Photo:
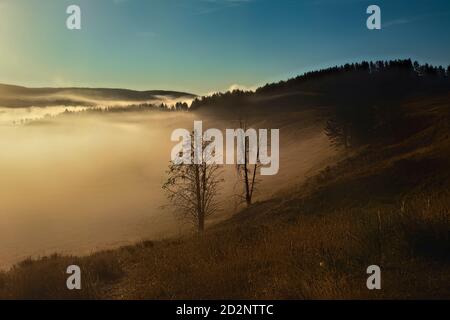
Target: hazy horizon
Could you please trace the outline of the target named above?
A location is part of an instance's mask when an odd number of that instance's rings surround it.
[[[377,1],[382,10],[382,30],[370,31],[366,27],[368,1],[304,0],[300,1],[242,0],[192,0],[176,1],[106,0],[92,1],[80,0],[75,3],[81,7],[82,30],[69,30],[65,27],[66,9],[73,1],[51,1],[1,0],[0,4],[2,16],[0,20],[0,39],[7,43],[0,55],[0,82],[28,87],[60,87],[127,88],[134,90],[174,90],[202,95],[217,91],[225,91],[231,88],[251,88],[312,70],[354,61],[410,57],[415,60],[440,65],[450,65],[450,48],[446,32],[450,26],[450,2],[441,0],[425,1]]]

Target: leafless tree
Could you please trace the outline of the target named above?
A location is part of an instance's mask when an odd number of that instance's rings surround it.
[[[163,186],[169,200],[176,209],[176,213],[196,226],[199,232],[203,232],[205,228],[205,221],[207,218],[220,210],[220,204],[217,198],[219,191],[219,185],[223,180],[221,177],[221,166],[213,163],[209,163],[207,158],[208,156],[203,152],[210,142],[203,142],[201,147],[202,149],[202,158],[199,164],[179,164],[172,161],[167,172],[168,177]],[[191,147],[191,159],[194,159],[195,148],[194,147],[194,135],[192,132],[190,141]]]
[[[256,150],[251,150],[251,146],[248,138],[245,134],[244,137],[241,141],[238,141],[238,148],[243,148],[243,154],[244,160],[242,164],[237,163],[236,165],[239,182],[243,185],[242,195],[239,195],[243,202],[245,202],[247,206],[251,205],[258,181],[257,176],[257,170],[260,166],[259,155],[259,145],[258,138],[256,138]],[[245,133],[249,129],[248,124],[246,120],[239,120],[239,126]],[[252,164],[250,153],[256,151],[256,162]]]

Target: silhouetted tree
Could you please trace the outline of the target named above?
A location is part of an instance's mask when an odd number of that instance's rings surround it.
[[[202,159],[196,163],[189,164],[177,163],[172,161],[167,172],[168,177],[166,182],[164,183],[163,188],[172,204],[175,208],[178,215],[194,224],[197,228],[198,232],[204,231],[206,219],[218,211],[220,207],[217,197],[219,192],[219,186],[222,181],[221,177],[221,167],[216,164],[210,164],[204,151],[210,142],[203,142],[201,147],[202,151]],[[186,143],[190,144],[190,154],[182,156],[190,156],[190,159],[195,159],[195,154],[194,133],[192,133],[190,141]]]
[[[419,65],[418,61],[415,61],[413,64],[414,71],[418,74],[420,73],[420,63]]]
[[[188,104],[185,102],[177,102],[175,105],[175,110],[178,111],[187,111],[189,108]]]
[[[256,189],[257,179],[257,170],[260,166],[259,157],[259,147],[258,136],[256,130],[250,128],[250,130],[254,130],[254,138],[256,141],[256,150],[250,150],[250,137],[246,137],[242,140],[237,142],[237,148],[241,148],[244,158],[243,164],[236,164],[237,172],[239,181],[243,187],[243,195],[241,196],[246,205],[250,206],[252,203],[253,196]],[[249,130],[247,120],[239,120],[239,128],[246,132]],[[255,161],[251,161],[253,156]]]
[[[342,145],[348,148],[362,144],[368,141],[375,123],[375,109],[370,104],[366,105],[359,103],[352,104],[348,103],[349,104],[336,106],[334,113],[327,122],[325,130],[326,133],[334,145]]]

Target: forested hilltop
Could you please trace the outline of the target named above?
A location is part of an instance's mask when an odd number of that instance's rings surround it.
[[[243,105],[250,106],[257,105],[261,107],[270,105],[270,101],[261,101],[261,99],[271,97],[278,103],[272,107],[296,107],[314,104],[330,104],[348,102],[356,98],[363,99],[360,103],[367,102],[374,104],[384,101],[401,98],[422,93],[439,92],[450,89],[450,67],[434,66],[427,63],[422,65],[409,59],[400,60],[353,63],[309,72],[288,80],[264,85],[253,92],[238,90],[195,98],[191,106],[191,110],[204,110],[208,107],[233,109]],[[262,105],[261,102],[267,102]]]
[[[403,103],[409,100],[434,95],[444,94],[450,92],[450,67],[434,66],[427,64],[422,65],[409,59],[399,60],[353,63],[310,72],[288,80],[265,85],[253,91],[244,91],[238,90],[194,99],[190,107],[191,111],[216,115],[224,117],[251,117],[258,114],[271,117],[282,112],[289,112],[310,109],[322,112],[326,120],[325,130],[332,143],[349,147],[361,145],[384,139],[392,142],[407,136],[426,123],[426,119],[413,123],[405,117],[406,113]]]

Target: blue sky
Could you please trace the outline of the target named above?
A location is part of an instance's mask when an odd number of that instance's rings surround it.
[[[446,65],[450,65],[450,0],[389,0],[385,1],[347,0],[68,0],[0,0],[0,82],[32,86],[123,87],[137,89],[165,89],[185,91],[202,94],[217,90],[225,90],[234,85],[250,87],[287,78],[309,70],[366,59],[414,58],[420,61]],[[82,31],[68,31],[65,25],[66,7],[72,4],[80,5],[82,13]],[[381,6],[383,30],[371,31],[366,28],[366,9],[371,3]]]

